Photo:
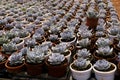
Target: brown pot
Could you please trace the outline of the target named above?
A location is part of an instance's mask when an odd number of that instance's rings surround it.
[[[102,59],[106,59],[106,60],[111,62],[116,63],[116,59],[117,57],[116,53],[113,52],[113,56],[111,58],[109,57],[105,57],[97,55],[97,53],[95,51],[93,54],[95,61]]]
[[[7,60],[5,64],[5,66],[8,72],[11,73],[19,73],[23,71],[24,71],[25,67],[25,61],[23,64],[16,66],[11,66],[9,65],[9,61]]]
[[[94,29],[94,31],[98,23],[98,18],[88,18],[87,16],[87,21],[86,25],[89,26],[89,29]]]
[[[40,75],[42,72],[43,67],[43,63],[37,64],[30,64],[25,62],[25,65],[27,70],[27,74],[33,76]]]
[[[48,75],[54,77],[61,77],[65,76],[65,75],[67,71],[68,62],[66,58],[63,63],[59,65],[51,65],[48,61],[48,57],[45,61],[46,65],[48,69]]]

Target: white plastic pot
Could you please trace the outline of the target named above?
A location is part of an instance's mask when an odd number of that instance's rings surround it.
[[[111,63],[115,68],[113,70],[105,72],[96,70],[93,65],[93,70],[95,74],[96,79],[99,80],[114,80],[115,72],[117,68],[115,64]]]
[[[82,71],[78,71],[74,69],[71,67],[73,64],[72,62],[70,65],[70,69],[72,73],[72,77],[76,80],[88,80],[89,77],[90,79],[92,68],[92,64],[90,62],[91,67],[87,70]]]

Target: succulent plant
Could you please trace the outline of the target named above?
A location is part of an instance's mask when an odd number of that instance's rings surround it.
[[[91,56],[91,55],[90,51],[85,48],[82,49],[77,51],[79,52],[76,53],[77,57],[83,58],[87,58]]]
[[[29,34],[30,33],[25,30],[21,30],[20,32],[19,30],[18,37],[23,38],[27,37]]]
[[[2,44],[7,43],[9,42],[9,39],[7,37],[3,36],[1,37],[0,38],[0,45],[4,45]]]
[[[27,47],[33,48],[36,44],[36,40],[31,38],[32,39],[28,39],[25,43]]]
[[[96,51],[99,55],[106,56],[112,55],[113,51],[113,48],[110,48],[109,46],[105,46],[103,47],[99,47],[97,51],[96,49]]]
[[[88,29],[84,30],[80,33],[81,38],[90,38],[92,35],[92,30],[86,30]]]
[[[15,54],[13,54],[8,58],[10,66],[16,66],[22,64],[25,59],[23,58],[25,57],[18,53],[18,54],[13,53]]]
[[[37,41],[39,41],[43,39],[43,36],[41,34],[37,33],[36,32],[33,36],[33,38]]]
[[[6,60],[5,55],[4,57],[1,53],[0,56],[0,62],[2,62]]]
[[[18,37],[14,37],[16,38],[12,39],[12,42],[16,44],[18,44],[23,41]]]
[[[48,61],[51,65],[56,65],[60,64],[65,60],[65,56],[59,53],[53,53],[49,56]]]
[[[9,33],[8,31],[5,35],[8,39],[12,39],[16,37],[17,35],[16,34],[9,31]]]
[[[96,31],[95,36],[100,37],[107,35],[104,33],[106,32],[101,31]]]
[[[82,39],[78,41],[77,40],[77,44],[80,48],[84,48],[87,47],[91,44],[91,40],[88,39],[90,38],[84,38],[86,39]]]
[[[62,39],[69,41],[70,40],[75,37],[74,33],[70,30],[66,30],[61,33],[60,34]]]
[[[86,13],[88,18],[98,18],[98,13],[94,8],[90,7]]]
[[[42,34],[40,35],[45,35],[45,32],[43,28],[40,28],[36,29],[35,33]]]
[[[108,29],[108,33],[111,35],[116,36],[118,33],[120,29],[117,27],[111,27]]]
[[[111,45],[112,42],[111,41],[109,38],[105,38],[101,37],[102,38],[98,38],[97,42],[96,40],[96,44],[98,47],[102,47]]]
[[[44,53],[39,51],[38,49],[37,51],[35,50],[31,51],[27,51],[26,60],[27,63],[36,64],[42,63],[45,58],[45,54]]]
[[[15,44],[11,42],[9,43],[3,44],[2,49],[2,51],[7,52],[13,52],[17,50],[17,48],[16,44]]]
[[[53,35],[55,34],[49,36],[49,40],[53,42],[59,40],[58,37],[58,35]]]
[[[86,59],[80,58],[79,58],[75,60],[73,64],[80,70],[83,70],[87,68],[90,63],[91,62]]]
[[[104,71],[108,70],[111,66],[110,62],[109,62],[104,59],[100,60],[98,60],[94,65],[94,66],[97,70]]]
[[[53,26],[50,26],[50,33],[54,34],[58,34],[60,31],[59,27],[55,26],[51,25]]]

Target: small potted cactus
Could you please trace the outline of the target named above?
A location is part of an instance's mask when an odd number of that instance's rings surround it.
[[[116,61],[116,57],[117,57],[116,53],[113,52],[113,48],[110,48],[110,46],[102,46],[104,47],[99,47],[93,54],[94,58],[97,60],[101,59],[105,59],[111,62],[115,62]]]
[[[64,30],[64,31],[60,33],[62,43],[63,42],[67,42],[72,45],[75,44],[76,40],[76,36],[75,36],[74,32],[68,29]]]
[[[87,13],[86,12],[87,18],[87,20],[86,25],[89,26],[90,29],[94,29],[94,31],[98,23],[98,13],[94,8],[90,7],[89,6]]]
[[[6,68],[9,73],[18,73],[24,71],[25,67],[24,59],[25,61],[24,56],[21,55],[21,53],[15,53],[11,55],[6,62],[5,65]]]
[[[15,43],[18,49],[19,50],[23,48],[24,46],[24,40],[23,40],[18,37],[14,37],[16,38],[12,39],[12,42]]]
[[[37,49],[30,51],[31,50],[27,50],[26,56],[25,60],[26,58],[25,63],[27,71],[27,74],[33,76],[40,75],[42,72],[44,61],[45,57],[45,53],[42,52],[38,49]]]
[[[46,58],[45,62],[48,69],[48,75],[54,77],[61,77],[65,76],[66,72],[67,72],[68,62],[64,55],[59,53],[53,53],[49,56],[47,57],[49,58]]]
[[[112,63],[107,61],[104,59],[100,60],[98,60],[93,66],[93,70],[95,74],[96,79],[99,80],[114,80],[115,74],[115,72],[117,69],[116,65]]]
[[[92,69],[92,63],[91,65],[90,61],[87,60],[82,58],[80,58],[76,59],[73,63],[70,64],[70,69],[72,73],[73,78],[76,80],[88,80],[90,78]]]

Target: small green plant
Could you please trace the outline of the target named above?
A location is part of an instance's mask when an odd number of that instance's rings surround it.
[[[56,65],[60,64],[65,60],[65,56],[59,53],[53,53],[49,56],[48,61],[51,65]]]
[[[104,71],[108,70],[111,66],[110,62],[109,62],[104,59],[100,60],[98,60],[94,65],[94,66],[97,70]]]

